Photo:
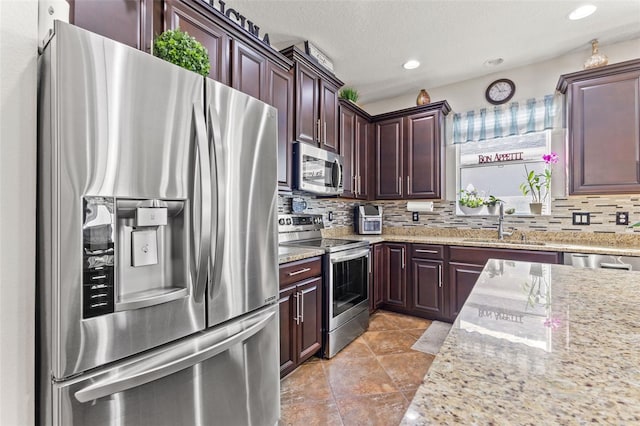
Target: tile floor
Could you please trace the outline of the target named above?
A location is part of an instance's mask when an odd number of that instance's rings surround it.
[[[280,424],[289,426],[336,425],[350,426],[355,425],[398,425],[430,365],[434,356],[410,349],[432,322],[426,320],[385,311],[378,311],[371,316],[369,330],[329,361],[313,357],[281,381],[281,417]]]

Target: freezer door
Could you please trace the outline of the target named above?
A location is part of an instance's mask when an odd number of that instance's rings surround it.
[[[132,426],[219,425],[230,426],[275,425],[279,417],[279,403],[278,308],[276,304],[241,319],[212,329],[167,347],[93,374],[53,385],[53,426],[91,425],[96,426],[128,425]]]
[[[68,24],[56,22],[56,34],[40,59],[39,140],[38,276],[43,380],[61,379],[144,351],[204,329],[206,312],[205,297],[210,239],[211,178],[204,108],[204,84],[201,76],[139,51]]]
[[[278,288],[277,261],[277,175],[277,110],[256,99],[209,79],[205,79],[206,93],[207,126],[209,134],[213,182],[212,209],[212,240],[210,274],[208,292],[208,327],[251,311],[277,299]]]

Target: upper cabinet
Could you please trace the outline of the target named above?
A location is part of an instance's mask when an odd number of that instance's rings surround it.
[[[412,199],[416,198],[439,199],[442,193],[443,152],[445,117],[450,111],[450,106],[445,100],[423,106],[411,108],[374,117],[375,125],[375,172],[376,176],[375,195],[376,199]]]
[[[106,1],[84,0],[68,0],[69,6],[69,19],[70,23],[93,32],[146,52],[150,52],[153,41],[153,0],[114,0]]]
[[[343,186],[344,190],[343,197],[361,199],[366,200],[370,198],[371,193],[369,189],[371,170],[370,164],[373,154],[370,137],[371,133],[370,116],[351,101],[339,100],[339,137],[340,155],[344,156],[343,169]]]
[[[232,47],[231,73],[232,77],[231,86],[240,91],[261,100],[265,100],[268,94],[267,83],[267,58],[245,44],[234,39],[231,43]]]
[[[569,195],[595,194],[640,193],[640,58],[595,69],[587,70],[561,76],[556,89],[566,95],[567,121],[569,149]]]
[[[338,90],[344,84],[327,70],[319,65],[295,46],[292,46],[281,51],[286,57],[294,61],[295,92],[294,140],[308,143],[333,152],[339,152],[338,137]]]

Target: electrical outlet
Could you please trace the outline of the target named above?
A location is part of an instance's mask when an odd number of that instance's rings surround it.
[[[629,223],[629,216],[628,212],[616,212],[616,225],[628,225]]]
[[[331,211],[329,211],[327,215],[328,217],[328,221],[330,221],[330,222],[334,220],[334,213]]]
[[[573,222],[572,220],[573,225],[590,225],[590,213],[586,212],[574,212],[573,215]]]
[[[413,221],[415,222],[419,221],[419,213],[417,212],[413,212]]]

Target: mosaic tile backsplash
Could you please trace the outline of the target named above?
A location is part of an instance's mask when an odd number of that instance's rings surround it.
[[[575,196],[552,199],[551,214],[540,216],[505,216],[504,224],[505,230],[563,232],[572,233],[578,232],[634,235],[640,237],[640,227],[632,228],[622,225],[616,225],[616,212],[628,212],[630,225],[640,221],[640,195],[624,195],[620,196]],[[497,216],[455,216],[455,202],[446,200],[434,201],[434,208],[432,213],[420,213],[418,222],[412,222],[412,213],[406,210],[407,201],[398,200],[396,201],[378,201],[366,203],[383,206],[383,227],[418,227],[475,230],[495,229],[497,224]],[[355,200],[336,198],[318,198],[303,196],[308,206],[304,213],[323,214],[326,228],[353,227],[353,207],[363,203]],[[590,212],[590,225],[572,225],[572,212]],[[279,213],[291,213],[291,196],[279,196]],[[328,222],[328,214],[331,210],[334,220]]]

